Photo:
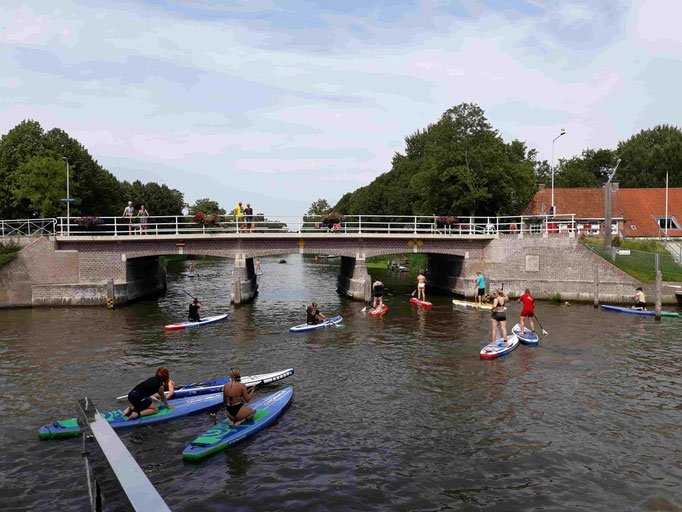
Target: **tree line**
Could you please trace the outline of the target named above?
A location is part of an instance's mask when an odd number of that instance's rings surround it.
[[[351,215],[364,214],[387,215],[518,215],[534,195],[537,182],[551,183],[551,167],[547,162],[538,160],[536,150],[527,148],[526,143],[518,140],[506,142],[487,120],[482,109],[476,104],[464,103],[447,110],[436,122],[405,137],[405,152],[394,154],[391,170],[379,176],[370,184],[344,195],[332,209],[321,199],[312,204],[309,214],[320,214],[330,210]],[[662,125],[643,131],[618,144],[617,149],[585,149],[580,156],[560,160],[555,168],[555,188],[592,188],[603,187],[617,161],[621,160],[615,179],[621,180],[621,187],[630,188],[664,187],[667,171],[671,186],[682,186],[682,132],[677,126]]]

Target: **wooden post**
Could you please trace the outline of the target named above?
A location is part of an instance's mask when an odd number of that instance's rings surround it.
[[[662,272],[657,270],[656,275],[655,302],[655,319],[659,321],[661,320],[661,300],[662,278]]]
[[[598,308],[599,306],[599,272],[598,267],[595,267],[594,272],[594,285],[593,294],[594,308]]]

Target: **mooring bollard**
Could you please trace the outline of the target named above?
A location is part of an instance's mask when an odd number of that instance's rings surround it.
[[[660,270],[656,272],[655,298],[655,319],[659,321],[661,320],[661,301],[662,279],[662,273]]]

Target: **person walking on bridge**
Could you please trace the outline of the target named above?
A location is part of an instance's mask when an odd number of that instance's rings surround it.
[[[129,201],[127,207],[125,207],[122,217],[128,217],[129,219],[129,234],[132,234],[132,229],[134,210],[132,203],[132,201]]]

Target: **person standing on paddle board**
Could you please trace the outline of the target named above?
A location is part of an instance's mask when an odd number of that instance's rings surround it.
[[[373,309],[377,310],[377,299],[379,303],[379,309],[383,309],[383,302],[384,284],[380,280],[376,280],[372,287],[373,293],[374,298],[373,303]]]
[[[525,327],[524,322],[526,317],[528,317],[530,324],[532,333],[535,333],[534,320],[533,322],[534,312],[534,300],[529,289],[526,289],[524,293],[516,302],[523,302],[523,307],[520,316],[520,320],[521,334],[525,334]]]
[[[261,267],[259,259],[256,260],[255,271],[257,272],[261,271]]]
[[[231,380],[223,386],[223,395],[226,411],[230,426],[237,426],[244,422],[253,418],[255,411],[251,408],[244,405],[250,401],[258,386],[253,387],[249,394],[246,387],[241,381],[240,368],[231,368],[229,376]]]
[[[645,296],[642,287],[636,288],[636,293],[633,299],[635,302],[634,306],[632,306],[632,309],[640,310],[645,311],[647,310],[645,300]]]
[[[127,407],[123,414],[126,418],[126,421],[139,418],[143,416],[148,416],[159,412],[159,408],[151,397],[157,393],[160,397],[160,401],[169,409],[175,408],[169,404],[165,395],[165,386],[169,384],[170,380],[168,368],[163,367],[159,367],[154,377],[152,377],[138,384],[127,396],[131,406]]]
[[[194,261],[191,261],[190,264],[189,272],[190,274],[194,274],[195,272],[195,265]]]
[[[482,305],[483,298],[485,295],[485,279],[481,272],[477,270],[476,285],[475,284],[476,291],[476,295],[475,300],[479,306]]]
[[[418,292],[417,296],[418,300],[420,300],[425,302],[426,301],[425,296],[425,291],[426,279],[424,275],[420,274],[419,274],[417,278],[418,282]]]
[[[317,305],[314,301],[311,306],[306,307],[307,325],[314,325],[319,323],[321,317],[324,321],[328,319],[317,309]]]
[[[505,308],[504,306],[508,298],[502,290],[496,290],[494,293],[493,307],[491,316],[492,322],[492,341],[493,345],[496,344],[498,327],[501,327],[503,335],[504,345],[507,346],[507,336],[506,319]]]
[[[200,309],[201,305],[198,298],[194,298],[192,302],[189,306],[189,321],[194,322],[200,322]]]

